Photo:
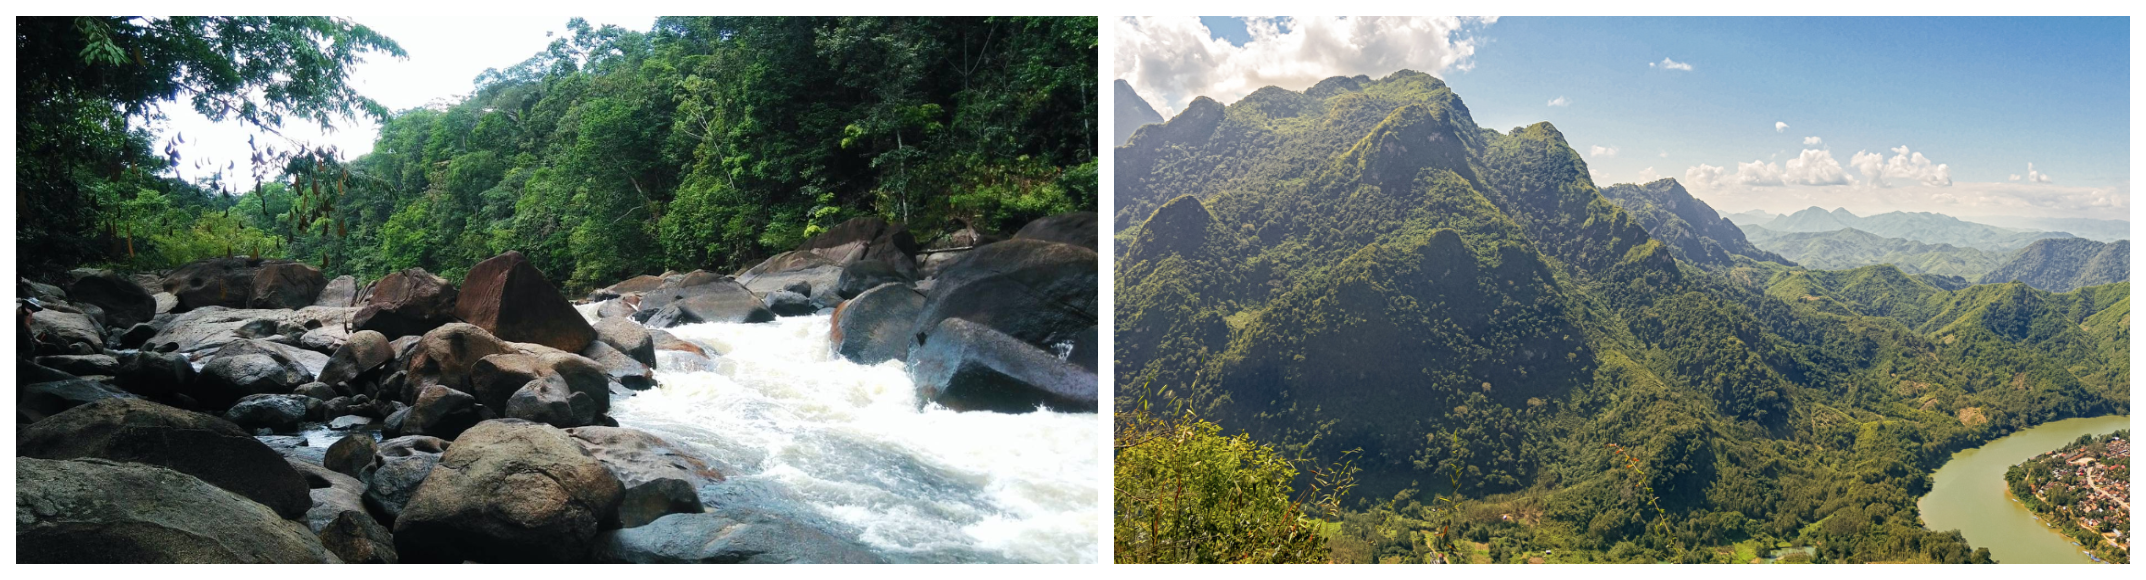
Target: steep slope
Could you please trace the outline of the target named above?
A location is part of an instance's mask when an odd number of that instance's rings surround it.
[[[1735,255],[1763,262],[1776,262],[1792,265],[1787,259],[1753,246],[1735,224],[1719,216],[1708,204],[1694,198],[1672,177],[1642,185],[1617,184],[1601,190],[1602,195],[1633,215],[1652,237],[1667,244],[1678,258],[1704,267],[1717,268],[1735,265]]]
[[[2078,238],[2039,240],[2014,255],[2010,259],[1979,278],[1983,284],[1993,284],[2017,281],[2052,292],[2067,292],[2077,288],[2128,280],[2128,240],[2107,243]]]
[[[1509,513],[1531,513],[1528,545],[1604,555],[1620,544],[1660,558],[1678,557],[1708,534],[1838,543],[1843,558],[1960,561],[1968,551],[1957,535],[1921,530],[1912,500],[1948,453],[2045,419],[2113,409],[2120,403],[2111,363],[2044,347],[2061,343],[2109,349],[2112,302],[2095,311],[2028,287],[2011,311],[2048,326],[2082,313],[2076,334],[2014,332],[2008,318],[1940,299],[1957,294],[1896,268],[1872,269],[1861,280],[1808,271],[1798,283],[1812,290],[1785,301],[1762,292],[1787,266],[1716,273],[1676,259],[1677,250],[1650,235],[1643,221],[1597,192],[1584,161],[1556,128],[1544,122],[1503,132],[1480,129],[1450,87],[1428,75],[1404,70],[1382,79],[1336,77],[1302,93],[1267,87],[1226,108],[1204,98],[1164,125],[1142,130],[1117,152],[1121,253],[1117,270],[1117,377],[1124,406],[1142,395],[1189,406],[1202,417],[1307,458],[1348,459],[1362,469],[1355,497],[1382,500],[1405,490],[1458,492]],[[1871,525],[1820,538],[1812,524],[1846,511]],[[1693,530],[1692,540],[1654,531]]]
[[[1161,115],[1124,80],[1120,79],[1114,82],[1114,122],[1113,141],[1121,146],[1130,140],[1139,127],[1163,122]]]
[[[1852,228],[1889,238],[1900,238],[1928,244],[1943,244],[1992,252],[2006,252],[2023,247],[2038,239],[2073,237],[2064,232],[2021,231],[1965,221],[1942,214],[1926,212],[1890,212],[1862,218],[1841,207],[1829,212],[1814,206],[1760,225],[1773,230],[1795,233],[1826,232]]]
[[[1929,244],[1906,239],[1885,237],[1856,229],[1786,233],[1759,226],[1744,226],[1743,230],[1755,246],[1812,269],[1831,270],[1847,270],[1875,264],[1892,264],[1909,273],[1927,273],[1976,280],[2003,263],[2003,255],[1972,248],[1962,248],[1944,244]]]

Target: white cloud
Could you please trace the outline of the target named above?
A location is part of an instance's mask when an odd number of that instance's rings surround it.
[[[1653,167],[1647,167],[1639,172],[1638,183],[1649,183],[1661,179]]]
[[[1756,187],[1763,187],[1783,185],[1783,172],[1777,164],[1755,160],[1748,163],[1739,163],[1735,177],[1736,183],[1747,186]]]
[[[1904,145],[1891,150],[1896,154],[1887,160],[1882,154],[1860,151],[1851,157],[1851,165],[1864,176],[1864,181],[1868,186],[1887,187],[1890,179],[1909,179],[1931,186],[1949,186],[1953,184],[1948,165],[1934,163],[1919,152],[1912,152]]]
[[[1663,60],[1657,63],[1652,62],[1648,63],[1650,68],[1657,68],[1669,70],[1675,70],[1690,71],[1694,68],[1688,63],[1678,62],[1666,57]]]
[[[1607,147],[1595,145],[1590,147],[1590,156],[1595,157],[1615,157],[1619,150],[1615,147]]]
[[[1362,75],[1379,78],[1405,68],[1435,75],[1473,69],[1472,57],[1481,42],[1474,33],[1496,22],[1496,17],[1305,17],[1247,18],[1245,24],[1250,40],[1238,47],[1217,38],[1195,17],[1124,17],[1114,21],[1113,70],[1167,116],[1172,116],[1197,97],[1205,96],[1227,104],[1268,85],[1301,91],[1328,77]]]
[[[2128,186],[2090,188],[2043,184],[1996,182],[1964,182],[1944,187],[1910,183],[1881,190],[1844,187],[1794,186],[1755,188],[1732,187],[1702,188],[1693,187],[1695,180],[1687,180],[1686,186],[1714,207],[1758,208],[1779,213],[1792,211],[1811,206],[1849,208],[1861,216],[1892,211],[1933,211],[1958,216],[1999,215],[2029,217],[2076,217],[2105,219],[2129,214]]]
[[[1777,132],[1784,132],[1790,126],[1784,122],[1776,121],[1775,127]]]
[[[1701,163],[1702,164],[1687,169],[1685,176],[1685,185],[1704,189],[1718,189],[1725,185],[1726,170],[1724,168]]]
[[[1802,143],[1806,146],[1818,146],[1822,145],[1822,141],[1820,137],[1815,136],[1805,137]]]
[[[1786,162],[1782,175],[1783,183],[1789,185],[1848,185],[1853,181],[1843,169],[1836,159],[1827,150],[1806,149],[1797,157]]]
[[[2028,183],[2050,183],[2054,180],[2050,175],[2040,172],[2034,168],[2033,163],[2029,162],[2028,166],[2029,170],[2025,178]],[[2016,175],[2012,177],[2015,181],[2021,178]]]
[[[1547,106],[1560,107],[1567,106],[1571,103],[1566,97],[1562,96],[1548,101]]]
[[[1667,158],[1668,156],[1667,152],[1666,151],[1662,151],[1659,153],[1659,157],[1663,158]]]
[[[2017,174],[2012,174],[2008,177],[2010,181],[2017,181],[2021,180],[2021,176]]]

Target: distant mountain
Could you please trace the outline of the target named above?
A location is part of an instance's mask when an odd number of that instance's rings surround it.
[[[1114,82],[1114,128],[1113,137],[1117,145],[1124,145],[1141,126],[1164,122],[1163,117],[1125,81],[1120,79]]]
[[[1943,244],[1930,244],[1908,239],[1883,236],[1853,228],[1828,231],[1784,232],[1761,226],[1743,226],[1743,230],[1753,245],[1814,270],[1844,270],[1879,264],[1892,264],[1909,274],[1935,274],[1975,280],[2004,262],[2005,254]]]
[[[2039,239],[2074,237],[2067,232],[2024,231],[1964,221],[1947,215],[1928,212],[1890,212],[1862,218],[1843,208],[1828,211],[1815,206],[1759,225],[1781,232],[1828,232],[1851,228],[1888,238],[1900,238],[1928,244],[1944,244],[1993,252],[2007,252],[2021,248]]]
[[[1980,278],[1983,284],[1992,284],[2019,281],[2034,287],[2055,292],[2068,292],[2077,288],[2128,280],[2128,240],[2107,243],[2078,238],[2040,240],[2020,251],[2009,260]]]
[[[1738,225],[1762,225],[1783,216],[1762,210],[1754,210],[1730,214],[1723,214],[1722,217]]]
[[[1665,178],[1644,185],[1618,184],[1602,189],[1601,194],[1630,213],[1654,239],[1664,242],[1677,258],[1705,267],[1725,267],[1735,265],[1734,256],[1743,256],[1752,260],[1788,263],[1787,259],[1753,246],[1736,224],[1719,216],[1708,204],[1694,198],[1673,178]]]
[[[1966,221],[2023,230],[2062,231],[2078,237],[2107,242],[2129,239],[2130,225],[2127,220],[2075,218],[2039,218],[1996,216],[1974,216],[1960,218]]]

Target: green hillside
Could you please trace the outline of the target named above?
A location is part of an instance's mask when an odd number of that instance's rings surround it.
[[[1889,212],[1866,217],[1858,216],[1844,208],[1837,208],[1829,212],[1815,206],[1760,224],[1769,229],[1786,232],[1826,232],[1852,228],[1889,238],[1900,238],[1928,244],[1944,244],[1993,252],[2007,252],[2021,248],[2039,239],[2072,237],[2070,233],[2047,231],[2018,230],[1965,221],[1947,215],[1930,212]]]
[[[1477,127],[1461,99],[1436,77],[1405,70],[1381,79],[1336,77],[1302,93],[1267,87],[1227,107],[1202,98],[1166,124],[1143,129],[1117,151],[1116,370],[1123,410],[1144,394],[1187,405],[1205,419],[1315,462],[1350,458],[1359,469],[1347,524],[1334,527],[1334,544],[1407,556],[1434,527],[1432,493],[1471,504],[1455,533],[1520,554],[1553,550],[1561,561],[1712,561],[1740,541],[1818,546],[1820,561],[1971,561],[1975,552],[1955,533],[1923,530],[1914,509],[1928,476],[1951,452],[2045,420],[2128,409],[2121,351],[2129,345],[2123,292],[2102,287],[2060,296],[2018,285],[1945,289],[1891,267],[1861,275],[1769,267],[1701,268],[1689,250],[1648,234],[1663,212],[1627,211],[1596,190],[1584,161],[1548,122],[1500,132]]]
[[[2022,282],[2034,287],[2057,292],[2065,292],[2082,287],[2128,280],[2128,239],[2109,243],[2076,238],[2040,240],[2012,255],[2010,259],[1981,277],[1982,283]]]
[[[1601,193],[1636,218],[1651,236],[1666,243],[1678,258],[1705,267],[1716,268],[1735,265],[1739,256],[1751,261],[1789,263],[1787,259],[1753,246],[1739,227],[1718,214],[1708,205],[1692,196],[1674,179],[1665,178],[1644,185],[1618,184],[1602,189]]]
[[[1930,244],[1902,238],[1890,238],[1856,229],[1790,233],[1759,226],[1743,226],[1743,230],[1754,245],[1809,268],[1825,270],[1843,270],[1878,264],[1891,264],[1909,273],[1926,273],[1977,280],[2004,262],[2006,254],[1967,247],[1958,247],[1947,244]]]
[[[1112,135],[1115,143],[1122,144],[1129,140],[1138,128],[1150,124],[1162,123],[1163,117],[1127,83],[1121,79],[1114,82],[1114,129]]]

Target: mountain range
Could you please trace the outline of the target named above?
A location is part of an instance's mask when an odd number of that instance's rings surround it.
[[[2017,281],[2039,288],[2056,292],[2067,292],[2079,288],[2128,280],[2128,240],[2120,240],[2110,243],[2078,238],[2039,240],[2014,254],[2010,260],[1981,277],[1981,282],[1987,284]]]
[[[1746,226],[1741,229],[1757,247],[1764,248],[1807,268],[1822,270],[1843,270],[1878,264],[1892,264],[1909,273],[1927,273],[1959,277],[1972,281],[2002,264],[2007,254],[1943,244],[1933,244],[1895,237],[1886,237],[1854,228],[1825,231],[1784,232],[1761,226]]]
[[[1585,161],[1549,122],[1496,131],[1477,126],[1466,104],[1440,78],[1402,70],[1385,78],[1333,77],[1301,93],[1267,86],[1228,106],[1202,97],[1161,126],[1142,129],[1116,151],[1115,372],[1124,410],[1143,397],[1180,403],[1206,419],[1299,456],[1348,461],[1358,468],[1356,498],[1399,502],[1413,492],[1463,497],[1483,515],[1481,541],[1614,561],[1683,561],[1743,540],[1825,546],[1828,561],[1968,562],[1973,551],[1957,533],[1922,529],[1915,502],[1933,470],[1955,451],[2052,419],[2128,409],[2128,340],[2127,282],[2056,294],[2021,284],[1943,287],[1897,268],[1876,266],[1864,277],[1792,267],[1770,256],[1672,182],[1613,187],[1624,208],[1593,183]],[[1770,276],[1738,282],[1719,270],[1724,262]]]
[[[1120,146],[1130,140],[1139,127],[1163,122],[1162,116],[1123,79],[1114,81],[1114,124],[1113,139]]]

